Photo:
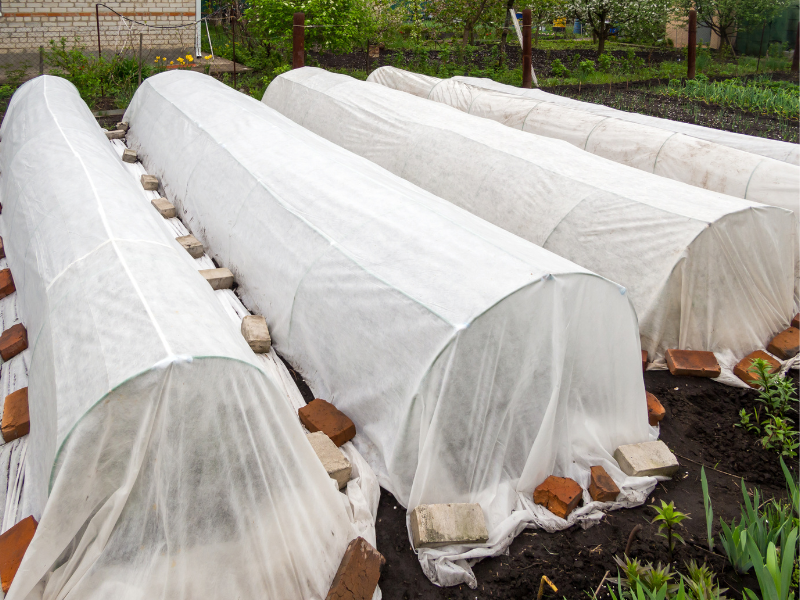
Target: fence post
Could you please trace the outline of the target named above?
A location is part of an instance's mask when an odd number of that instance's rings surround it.
[[[522,59],[523,83],[522,88],[532,88],[532,54],[531,37],[532,15],[531,9],[523,9],[523,16],[522,34],[523,40],[522,50],[523,54]]]
[[[139,53],[138,76],[138,86],[141,86],[142,78],[141,73],[142,75],[142,49],[143,35],[141,32],[139,35]]]
[[[101,40],[100,35],[99,12],[99,4],[96,4],[96,22],[97,32],[98,54],[98,58],[101,58]]]
[[[231,25],[232,41],[233,63],[233,85],[234,89],[238,89],[237,86],[236,57],[236,49],[235,32],[236,16],[235,12],[234,5],[231,5]]]
[[[687,56],[688,60],[687,71],[687,79],[694,79],[696,74],[696,44],[697,22],[696,9],[690,9],[689,13],[688,34],[688,49]]]
[[[43,46],[39,46],[39,74],[42,75],[44,74],[44,50]]]
[[[800,23],[798,23],[796,34],[796,41],[791,68],[791,72],[797,73],[800,66],[798,58],[798,51],[800,51]]]
[[[304,39],[305,17],[304,12],[296,12],[293,17],[293,33],[292,37],[293,41],[292,66],[292,69],[295,69],[304,67]]]

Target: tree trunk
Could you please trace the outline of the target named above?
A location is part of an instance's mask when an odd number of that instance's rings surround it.
[[[501,36],[499,60],[499,66],[503,66],[506,56],[506,50],[507,38],[511,21],[511,16],[509,11],[513,9],[514,0],[507,0],[504,24]]]
[[[602,30],[598,34],[598,57],[604,53],[605,42],[608,34],[605,29],[605,25],[603,25]]]

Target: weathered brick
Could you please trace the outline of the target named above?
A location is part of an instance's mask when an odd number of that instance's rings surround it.
[[[155,176],[151,175],[141,175],[141,183],[144,189],[148,191],[158,191],[159,181]]]
[[[203,269],[198,272],[208,281],[213,290],[228,289],[232,287],[234,280],[234,276],[230,270],[226,268]]]
[[[0,259],[5,258],[4,244],[1,236],[0,238]]]
[[[0,299],[4,298],[10,295],[15,292],[15,286],[12,275],[10,269],[7,268],[0,270]]]
[[[673,375],[706,377],[715,378],[721,374],[721,369],[713,353],[706,351],[668,349],[665,354],[668,368]]]
[[[118,122],[116,125],[116,129],[119,130],[126,132],[126,134],[129,129],[129,125],[127,122],[121,121],[123,122]]]
[[[30,433],[30,421],[28,403],[28,388],[26,387],[12,393],[5,397],[1,424],[0,429],[3,439],[7,443]]]
[[[0,336],[0,356],[6,362],[24,350],[28,348],[27,332],[23,325],[18,323],[3,332]]]
[[[767,348],[768,351],[782,360],[787,360],[797,355],[800,350],[800,329],[793,327],[789,327],[771,340]]]
[[[646,396],[648,411],[648,421],[651,426],[655,426],[665,417],[665,409],[656,396],[649,392],[646,392]]]
[[[303,425],[311,432],[322,431],[339,447],[356,436],[356,429],[354,424],[349,418],[330,403],[322,399],[316,399],[298,410],[298,415]]]
[[[733,369],[733,373],[743,381],[752,387],[758,388],[754,375],[749,373],[753,360],[760,359],[767,361],[771,365],[770,372],[775,374],[780,368],[780,363],[773,357],[761,350],[757,350],[742,359]]]
[[[138,156],[136,151],[129,149],[125,149],[121,157],[123,162],[134,164],[138,161]]]
[[[325,600],[370,600],[373,596],[379,581],[381,569],[385,563],[384,557],[370,544],[363,537],[358,537],[349,543]]]
[[[152,205],[159,213],[162,217],[167,218],[175,218],[177,213],[174,205],[165,198],[161,196],[161,198],[151,200]]]
[[[351,475],[352,467],[349,461],[344,454],[331,440],[327,435],[322,432],[309,433],[306,437],[329,476],[336,481],[339,488],[340,489],[347,485]]]
[[[26,551],[36,531],[38,524],[32,516],[28,516],[0,535],[0,582],[4,593],[8,592]]]
[[[177,237],[176,240],[193,258],[200,258],[204,252],[204,248],[201,242],[198,241],[193,235],[189,234],[189,235]]]
[[[646,371],[646,369],[648,361],[648,352],[644,350],[641,351],[642,361],[642,367],[643,371]]]
[[[412,510],[409,520],[414,548],[434,548],[448,545],[461,544],[481,544],[488,541],[488,532],[483,511],[480,505],[476,503],[451,503],[449,504],[433,504],[419,505]]]
[[[661,476],[670,477],[678,470],[679,466],[677,459],[662,440],[624,445],[617,448],[614,453],[614,457],[623,472],[630,476],[640,477],[649,476]]]
[[[252,350],[256,353],[268,353],[271,346],[271,339],[268,327],[264,316],[249,315],[242,318],[241,333]]]
[[[125,132],[120,130],[106,130],[105,133],[108,140],[124,139],[125,135]]]
[[[571,512],[577,507],[582,498],[582,489],[578,483],[569,478],[556,477],[551,475],[541,484],[535,490],[533,496],[534,502],[544,506],[551,512],[562,519],[566,519]]]
[[[608,474],[602,466],[594,466],[590,468],[591,476],[590,486],[588,490],[593,500],[601,502],[615,502],[620,492],[620,491],[613,479]]]
[[[790,325],[792,327],[800,329],[800,312],[793,317],[793,318]]]

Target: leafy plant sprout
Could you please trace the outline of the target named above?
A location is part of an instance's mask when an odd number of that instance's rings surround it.
[[[676,540],[685,545],[685,540],[674,530],[684,520],[688,518],[688,515],[676,509],[673,500],[668,504],[662,500],[661,507],[652,507],[657,513],[651,522],[659,524],[659,530],[658,535],[667,539],[670,561],[670,565],[673,561]]]

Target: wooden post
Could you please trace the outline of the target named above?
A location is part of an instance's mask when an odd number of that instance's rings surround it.
[[[792,63],[791,68],[791,72],[797,73],[799,66],[798,56],[798,51],[800,51],[800,23],[798,23],[796,34],[796,45],[794,50]]]
[[[695,8],[689,11],[688,38],[688,49],[687,56],[688,60],[687,71],[687,79],[694,79],[696,74],[696,45],[697,23],[697,16]]]
[[[42,75],[44,74],[44,50],[43,46],[39,46],[39,74]]]
[[[295,69],[304,67],[304,39],[305,17],[304,12],[296,12],[293,17],[293,33],[292,38],[293,42],[292,65],[292,69]]]
[[[522,61],[523,79],[522,88],[532,88],[532,55],[531,36],[532,16],[531,9],[523,9],[523,24],[522,29],[523,45],[522,49],[523,53]]]
[[[141,32],[139,35],[139,54],[138,77],[138,86],[141,86],[142,76],[141,78],[142,68],[142,49],[143,35]]]
[[[232,45],[233,67],[233,85],[234,89],[238,89],[237,86],[236,58],[236,45],[235,34],[236,14],[235,9],[233,4],[231,7],[231,23]]]

